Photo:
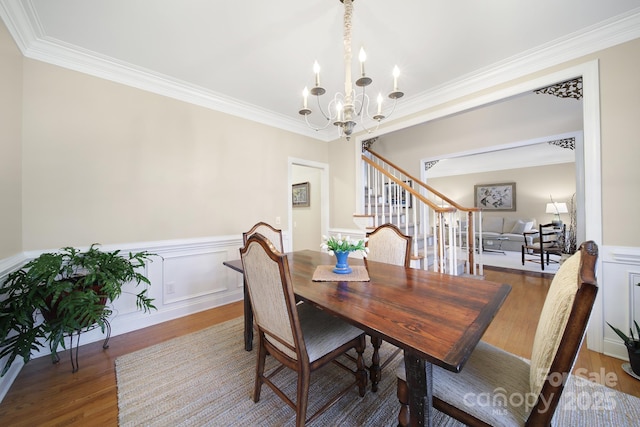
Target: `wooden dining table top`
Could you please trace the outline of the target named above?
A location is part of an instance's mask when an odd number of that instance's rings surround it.
[[[313,273],[318,266],[335,264],[335,258],[326,253],[304,250],[287,254],[295,294],[301,299],[345,320],[371,334],[377,334],[390,343],[411,352],[424,360],[454,372],[460,371],[510,291],[510,285],[467,277],[457,276],[369,261],[366,266],[370,281],[341,281],[337,274],[336,281],[312,281]],[[242,273],[242,263],[238,260],[224,263],[228,266]],[[349,265],[364,265],[363,259],[349,258]]]

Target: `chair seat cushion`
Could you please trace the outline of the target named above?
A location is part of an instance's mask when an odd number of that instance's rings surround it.
[[[493,426],[505,426],[524,425],[532,406],[535,404],[535,396],[531,395],[529,381],[530,365],[526,360],[486,343],[481,340],[460,373],[451,372],[437,366],[433,365],[433,396],[452,405]],[[400,363],[397,373],[399,379],[406,380],[404,363]]]
[[[363,334],[363,331],[334,316],[332,316],[316,308],[308,303],[301,303],[297,305],[300,323],[310,363],[312,363],[344,344]]]

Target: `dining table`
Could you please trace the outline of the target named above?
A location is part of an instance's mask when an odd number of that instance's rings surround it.
[[[433,421],[433,365],[455,372],[460,372],[487,328],[511,290],[509,285],[468,276],[459,276],[349,257],[349,264],[355,272],[348,274],[331,274],[330,269],[336,258],[324,252],[304,250],[286,253],[295,295],[299,300],[307,302],[358,327],[370,335],[379,337],[403,350],[409,397],[410,426],[431,426]],[[245,285],[245,349],[251,350],[253,331],[253,316]],[[242,262],[238,259],[222,263],[243,274]],[[372,371],[379,371],[379,366],[371,366]],[[324,274],[318,279],[319,271]],[[371,381],[379,381],[379,376]]]

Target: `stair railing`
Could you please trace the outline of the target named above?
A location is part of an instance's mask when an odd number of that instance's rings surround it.
[[[481,238],[482,209],[464,207],[403,170],[371,150],[367,150],[363,153],[365,190],[365,214],[373,219],[373,227],[386,223],[393,223],[413,238],[412,258],[423,259],[422,268],[427,269],[430,263],[435,271],[456,273],[459,260],[465,262],[465,274],[483,275],[482,251],[478,249]],[[476,223],[480,237],[476,239]],[[429,262],[431,256],[433,261]]]

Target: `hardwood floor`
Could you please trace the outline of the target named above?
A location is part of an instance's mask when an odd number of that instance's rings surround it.
[[[85,345],[80,348],[80,370],[72,375],[68,352],[61,353],[61,362],[53,366],[48,356],[33,360],[24,367],[0,406],[0,424],[7,426],[118,426],[118,413],[114,361],[118,356],[237,317],[242,315],[242,303],[238,302],[112,338],[109,349],[103,350],[100,342]],[[486,279],[511,284],[513,289],[483,339],[506,350],[524,357],[529,357],[539,314],[550,282],[550,278],[536,274],[515,273],[485,268]],[[614,379],[612,388],[640,397],[640,381],[633,379],[620,368],[623,361],[590,351],[585,346],[580,352],[574,371],[583,376],[605,373]]]

